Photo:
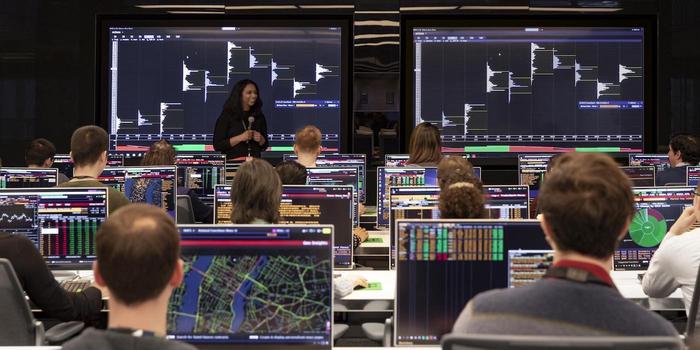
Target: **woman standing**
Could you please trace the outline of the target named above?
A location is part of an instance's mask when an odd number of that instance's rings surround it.
[[[259,158],[262,151],[268,147],[266,119],[262,112],[262,102],[257,84],[251,80],[245,78],[235,84],[215,125],[213,145],[216,150],[226,155],[228,159],[251,157]]]

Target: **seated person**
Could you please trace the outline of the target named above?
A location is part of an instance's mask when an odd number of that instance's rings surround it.
[[[410,166],[431,167],[435,167],[442,159],[440,131],[436,126],[428,122],[419,123],[413,130],[409,142],[409,158],[406,164]]]
[[[484,197],[481,191],[477,190],[474,184],[469,182],[458,182],[450,185],[440,193],[439,202],[440,217],[444,219],[473,219],[484,218],[487,216]]]
[[[277,165],[276,170],[281,180],[283,185],[305,185],[307,182],[307,172],[305,167],[299,163],[294,161],[286,161]],[[360,244],[368,239],[368,232],[364,228],[358,227],[353,228],[353,247],[356,249]]]
[[[130,203],[123,193],[112,187],[101,183],[97,179],[104,169],[107,163],[107,158],[108,136],[104,129],[93,125],[89,125],[76,129],[71,138],[71,149],[70,156],[74,163],[73,178],[67,182],[58,185],[58,187],[108,187],[108,206],[110,215],[121,207]]]
[[[107,289],[110,293],[108,330],[87,329],[79,336],[63,345],[63,350],[80,349],[195,349],[194,346],[165,339],[167,322],[167,308],[172,291],[179,286],[183,278],[183,262],[180,258],[179,233],[173,220],[160,208],[145,204],[131,204],[118,211],[107,219],[98,231],[95,242],[97,259],[93,266],[94,277],[98,285]]]
[[[685,185],[687,181],[687,176],[686,171],[688,165],[697,165],[700,160],[700,142],[695,136],[688,134],[676,134],[670,139],[668,155],[671,168],[657,172],[656,181],[656,186],[665,186],[671,184]]]
[[[99,322],[102,308],[102,294],[99,288],[90,287],[76,293],[66,291],[61,288],[49,269],[40,253],[36,248],[33,242],[24,236],[0,232],[0,258],[8,259],[12,265],[20,283],[30,300],[43,311],[46,317],[58,319],[63,322],[77,320],[92,324]]]
[[[277,224],[280,218],[279,211],[283,183],[275,170],[268,162],[258,159],[252,159],[241,166],[237,173],[232,185],[231,199],[233,207],[231,222],[235,224]],[[351,293],[354,288],[359,286],[367,287],[367,279],[356,276],[334,278],[335,297],[342,297]],[[296,169],[297,174],[293,178],[299,178],[299,168],[288,166],[292,169]],[[248,189],[246,190],[236,191],[232,189]],[[289,167],[285,165],[282,169]]]
[[[651,260],[642,281],[643,290],[646,295],[656,298],[662,298],[667,297],[680,287],[683,296],[686,312],[690,309],[697,275],[700,264],[700,257],[697,253],[700,249],[700,228],[693,227],[700,219],[700,199],[697,195],[700,189],[698,188],[694,197],[693,206],[686,209],[670,229],[658,247]]]
[[[478,191],[483,191],[483,186],[481,180],[475,175],[473,165],[467,160],[458,156],[450,156],[442,159],[437,166],[437,172],[438,184],[442,192],[443,191],[452,184],[461,182],[472,183]]]
[[[28,168],[51,168],[53,164],[56,151],[54,144],[48,140],[43,138],[39,138],[32,141],[25,150],[25,160]],[[57,184],[61,184],[70,180],[63,174],[58,172]]]
[[[321,137],[322,139],[321,131],[316,126],[308,125],[297,131],[295,135],[294,152],[298,157],[297,162],[308,168],[316,167],[316,162],[317,158],[321,152]]]
[[[231,199],[232,205],[231,222],[234,224],[274,224],[279,222],[279,210],[282,192],[282,183],[276,171],[267,161],[255,158],[244,163],[238,170],[231,186]]]
[[[489,291],[478,295],[470,301],[454,325],[453,333],[575,336],[678,336],[674,327],[660,316],[623,297],[616,288],[609,274],[613,254],[621,239],[625,236],[635,211],[630,182],[612,158],[604,154],[572,153],[563,156],[541,189],[539,196],[542,210],[541,225],[547,240],[555,251],[553,264],[543,278],[533,284],[509,289]]]
[[[278,174],[283,185],[306,185],[308,176],[306,167],[300,163],[295,161],[286,161],[278,164],[275,169]]]
[[[146,166],[166,166],[175,165],[176,156],[176,152],[172,145],[165,140],[160,140],[150,146],[149,150],[144,156],[141,162],[141,165]],[[213,223],[213,209],[209,206],[203,203],[197,194],[192,190],[186,187],[182,184],[178,184],[177,191],[177,195],[185,195],[189,196],[192,203],[193,212],[196,222],[209,223]]]

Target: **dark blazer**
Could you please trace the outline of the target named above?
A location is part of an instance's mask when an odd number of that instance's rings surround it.
[[[216,150],[226,155],[228,159],[243,157],[248,156],[248,148],[250,144],[250,156],[258,158],[261,156],[261,152],[267,149],[268,145],[267,125],[265,116],[260,112],[254,116],[255,120],[252,125],[251,129],[256,131],[264,136],[265,142],[262,146],[253,140],[247,142],[243,142],[231,147],[229,141],[231,137],[236,136],[244,132],[248,125],[249,112],[245,112],[240,115],[235,115],[224,109],[217,120],[215,127],[213,139],[213,145]]]
[[[83,292],[75,293],[67,292],[60,287],[33,243],[24,236],[16,235],[0,232],[0,257],[7,259],[11,262],[21,284],[30,300],[40,308],[48,317],[66,321],[78,320],[94,324],[99,321],[102,304],[102,296],[99,289],[92,287],[86,288]]]

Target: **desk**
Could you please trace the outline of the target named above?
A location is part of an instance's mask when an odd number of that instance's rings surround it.
[[[359,270],[345,271],[340,272],[341,276],[354,275],[365,277],[369,283],[376,282],[380,282],[382,286],[381,290],[369,290],[359,289],[344,297],[334,301],[334,312],[372,312],[393,313],[393,306],[396,289],[396,275],[395,271]]]
[[[612,271],[611,276],[615,284],[623,297],[633,301],[652,311],[685,311],[682,295],[679,289],[675,291],[669,296],[665,298],[651,298],[644,294],[642,289],[641,282],[638,278],[639,271]]]

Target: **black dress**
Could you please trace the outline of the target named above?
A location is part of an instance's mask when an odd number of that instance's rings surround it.
[[[230,145],[229,139],[242,133],[247,129],[248,123],[248,118],[252,112],[243,112],[239,117],[226,110],[224,110],[217,120],[214,131],[213,142],[214,149],[226,155],[227,159],[243,157],[247,157],[250,146],[250,156],[258,158],[261,156],[261,152],[268,148],[268,143],[267,126],[265,116],[260,112],[254,115],[255,119],[252,125],[251,129],[260,133],[265,139],[263,146],[252,139],[247,142],[241,142],[232,147]]]

